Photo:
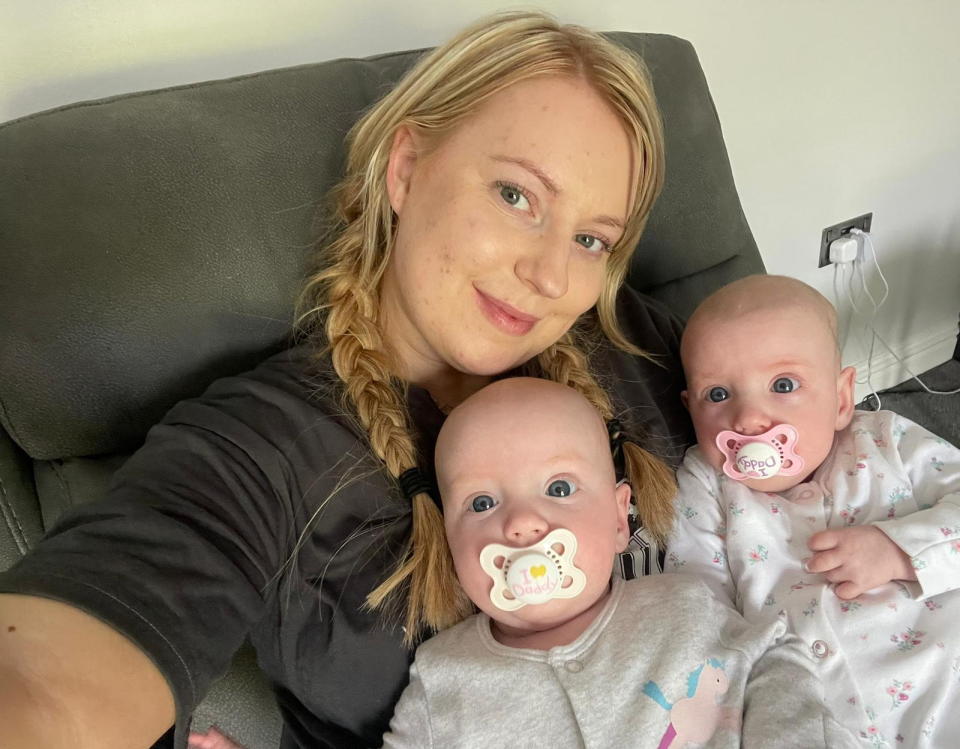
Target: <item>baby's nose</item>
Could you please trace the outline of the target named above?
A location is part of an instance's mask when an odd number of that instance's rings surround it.
[[[762,410],[749,406],[744,406],[737,414],[733,425],[733,429],[740,434],[747,436],[755,436],[763,433],[769,430],[772,425],[772,421]]]
[[[529,545],[535,543],[548,532],[548,525],[545,519],[538,513],[522,508],[511,513],[505,528],[505,535],[508,541],[517,545]]]

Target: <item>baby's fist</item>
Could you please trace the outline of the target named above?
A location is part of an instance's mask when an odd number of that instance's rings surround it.
[[[839,598],[847,600],[854,598],[867,591],[893,580],[917,580],[908,555],[877,527],[872,525],[863,525],[822,531],[812,536],[808,542],[810,549],[816,553],[804,563],[809,572],[822,573],[828,581],[835,584],[835,593]]]

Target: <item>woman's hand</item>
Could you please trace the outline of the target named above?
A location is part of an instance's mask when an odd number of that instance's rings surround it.
[[[881,530],[872,524],[822,531],[813,535],[808,542],[809,548],[816,553],[805,562],[805,569],[810,572],[822,573],[828,581],[835,584],[835,592],[838,597],[845,600],[852,599],[869,590],[893,580],[913,580],[917,579],[908,555]]]
[[[191,732],[189,736],[188,745],[188,749],[244,749],[244,748],[222,733],[215,726],[211,726],[206,733],[199,733]]]

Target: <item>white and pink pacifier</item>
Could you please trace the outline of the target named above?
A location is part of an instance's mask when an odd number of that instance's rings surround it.
[[[778,475],[793,476],[803,471],[804,461],[795,450],[798,439],[798,430],[787,424],[781,424],[760,435],[748,436],[727,430],[719,433],[716,438],[716,445],[725,458],[723,466],[724,473],[731,478],[739,481],[771,478]]]
[[[577,541],[575,535],[567,529],[555,529],[535,544],[524,548],[511,547],[500,544],[490,544],[483,548],[480,554],[480,566],[492,579],[494,583],[490,596],[492,603],[501,610],[512,611],[527,605],[542,604],[557,598],[572,598],[582,592],[586,583],[586,574],[574,565],[573,559],[577,549]]]

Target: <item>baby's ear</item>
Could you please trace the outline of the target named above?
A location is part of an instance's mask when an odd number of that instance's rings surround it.
[[[838,411],[835,429],[839,431],[847,427],[851,421],[854,409],[854,399],[856,371],[855,367],[849,366],[842,369],[838,376],[837,386],[838,388]]]
[[[629,524],[628,520],[631,504],[632,490],[628,482],[624,480],[617,485],[615,492],[615,496],[617,507],[617,532],[618,550],[622,551],[626,549],[630,536]]]
[[[685,408],[689,411],[689,404],[688,391],[683,389],[680,394],[681,400]]]

